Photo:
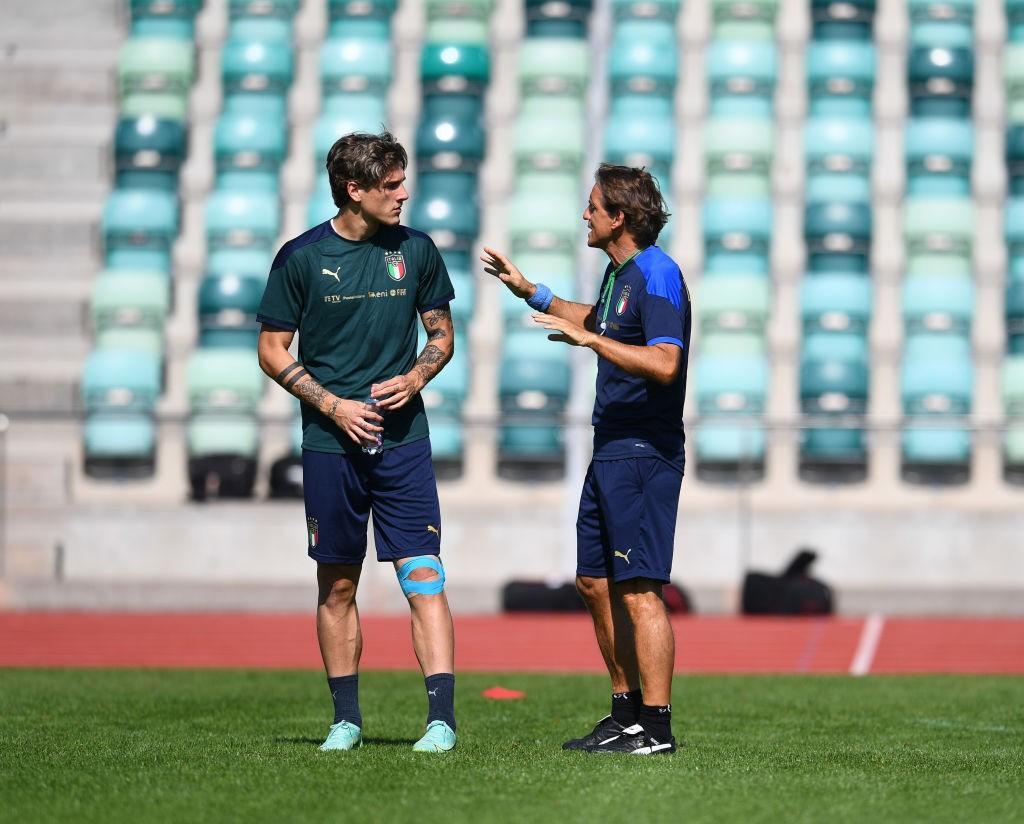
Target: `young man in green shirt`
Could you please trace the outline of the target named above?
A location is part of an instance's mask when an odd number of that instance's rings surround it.
[[[428,235],[400,225],[402,208],[409,195],[404,185],[407,153],[387,131],[377,135],[354,133],[338,139],[327,156],[327,168],[338,215],[283,245],[274,261],[260,308],[259,362],[265,373],[302,400],[304,493],[309,556],[316,560],[319,591],[316,631],[335,707],[335,720],[321,750],[350,750],[362,743],[362,721],[358,700],[358,669],[362,640],[355,597],[367,543],[367,522],[372,510],[378,561],[392,561],[411,608],[414,649],[425,677],[428,700],[427,730],[413,749],[439,753],[455,747],[453,631],[440,560],[440,514],[421,390],[453,356],[454,330],[448,304],[455,296],[444,262]],[[417,321],[425,326],[428,342],[417,357]],[[298,360],[288,353],[295,332],[299,333]]]

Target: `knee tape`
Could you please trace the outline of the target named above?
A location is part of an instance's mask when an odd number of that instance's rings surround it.
[[[429,555],[412,558],[400,567],[397,571],[397,576],[403,593],[407,596],[419,594],[426,595],[440,594],[444,590],[445,576],[443,566],[437,556]],[[425,567],[432,569],[438,574],[438,578],[433,580],[413,580],[408,577],[414,570]]]

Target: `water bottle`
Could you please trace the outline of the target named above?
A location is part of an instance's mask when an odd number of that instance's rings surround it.
[[[372,455],[376,455],[382,451],[382,433],[377,433],[374,443],[362,446],[362,450],[365,454]],[[378,400],[372,397],[369,397],[363,402],[372,407],[376,407],[378,404]]]

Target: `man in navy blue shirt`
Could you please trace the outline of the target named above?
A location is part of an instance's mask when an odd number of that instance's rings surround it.
[[[502,253],[485,247],[484,267],[539,313],[533,318],[551,333],[548,339],[595,350],[599,358],[593,423],[595,431],[593,458],[584,483],[577,524],[577,586],[593,618],[597,639],[612,681],[612,711],[587,736],[564,743],[566,749],[646,755],[674,753],[676,746],[671,730],[671,683],[674,659],[674,636],[661,596],[662,585],[670,579],[676,518],[684,463],[683,409],[691,322],[689,294],[678,265],[654,244],[668,217],[656,180],[643,169],[601,164],[583,216],[589,227],[588,245],[602,249],[609,258],[596,305],[574,303],[556,297],[543,283],[532,284]]]

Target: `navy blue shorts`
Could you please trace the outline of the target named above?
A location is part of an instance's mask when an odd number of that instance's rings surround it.
[[[351,455],[303,450],[303,480],[309,556],[320,563],[339,564],[361,564],[366,556],[368,518],[372,511],[377,560],[386,561],[420,555],[440,555],[440,512],[429,438],[425,438],[412,443],[384,450],[376,455]]]
[[[618,582],[638,578],[647,578],[668,583],[670,579],[675,529],[682,476],[679,469],[656,457],[592,461],[584,481],[577,523],[577,574],[590,577],[606,577]]]

